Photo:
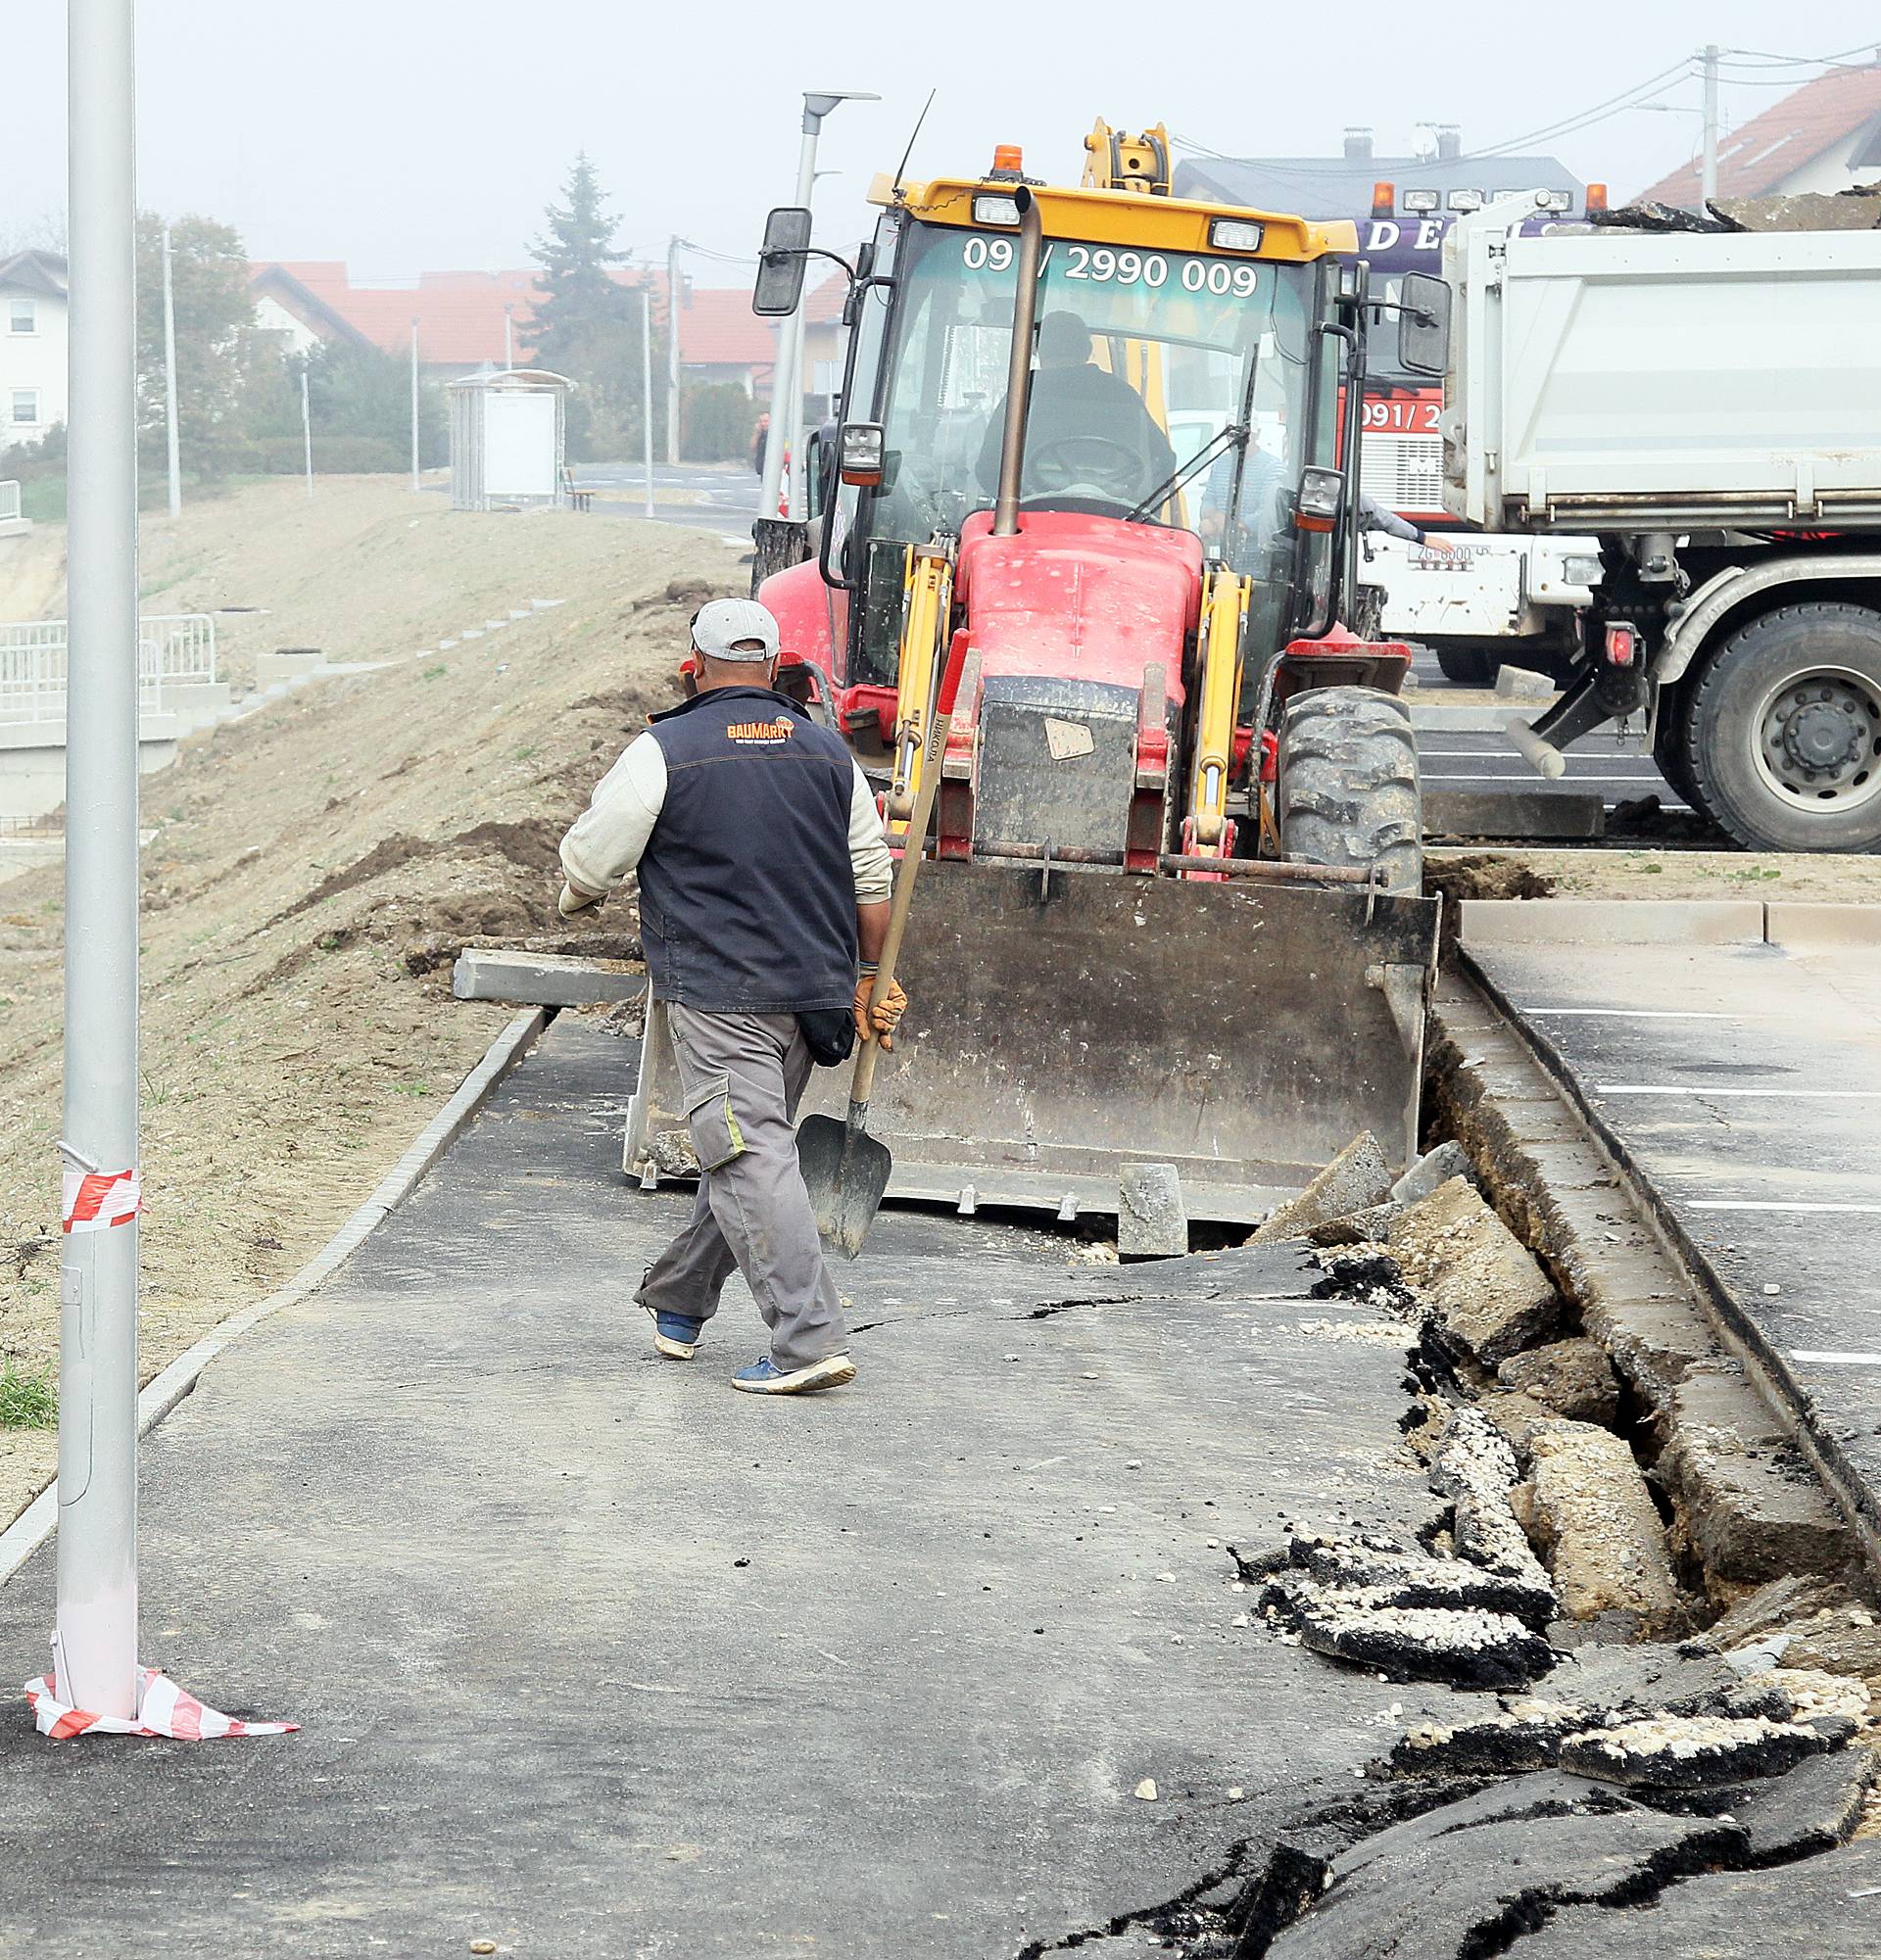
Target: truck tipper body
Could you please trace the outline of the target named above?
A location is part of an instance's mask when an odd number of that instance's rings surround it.
[[[1510,731],[1544,773],[1559,773],[1559,749],[1608,720],[1633,723],[1674,787],[1742,844],[1772,849],[1870,850],[1881,847],[1881,231],[1648,232],[1616,228],[1514,236],[1511,204],[1460,221],[1445,246],[1451,315],[1443,427],[1446,508],[1483,530],[1599,537],[1602,566],[1565,694],[1538,723]]]

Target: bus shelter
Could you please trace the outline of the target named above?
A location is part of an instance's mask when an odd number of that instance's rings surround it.
[[[458,510],[554,505],[565,502],[565,446],[566,399],[574,381],[543,369],[506,369],[462,377],[449,384],[452,508]]]

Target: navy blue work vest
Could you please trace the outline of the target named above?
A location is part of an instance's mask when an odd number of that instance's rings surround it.
[[[787,698],[760,686],[717,688],[652,717],[651,733],[663,752],[668,777],[664,801],[638,868],[642,935],[653,996],[704,1012],[791,1014],[848,1005],[857,978],[856,897],[848,832],[854,772],[844,741]]]

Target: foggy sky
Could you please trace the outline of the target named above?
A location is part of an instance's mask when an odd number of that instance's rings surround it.
[[[1562,3],[1285,5],[1230,0],[1185,10],[1103,0],[940,8],[844,0],[776,8],[742,0],[645,5],[636,0],[320,0],[291,10],[265,0],[139,0],[139,202],[168,215],[202,213],[237,225],[255,258],[344,259],[359,282],[391,282],[430,269],[517,265],[577,147],[586,146],[613,197],[627,248],[660,255],[672,230],[725,254],[749,256],[766,207],[791,199],[802,87],[873,89],[883,101],[844,105],[824,127],[818,236],[831,245],[863,235],[868,178],[894,166],[930,86],[939,89],[909,173],[983,168],[995,142],[1021,142],[1033,173],[1077,180],[1084,134],[1097,114],[1131,129],[1163,119],[1173,133],[1235,155],[1337,154],[1343,124],[1373,124],[1379,153],[1405,153],[1417,122],[1458,121],[1468,151],[1584,110],[1671,65],[1703,40],[1779,55],[1833,55],[1881,34],[1872,0],[1755,4],[1753,0],[1566,0]],[[14,238],[65,203],[65,9],[51,0],[7,5],[7,185],[0,192],[0,238]],[[1533,148],[1627,194],[1692,155],[1698,115],[1633,111]],[[1741,78],[1723,89],[1726,123],[1747,121],[1783,92]],[[742,285],[746,271],[696,261],[699,284]],[[1764,70],[1760,81],[1799,81],[1810,72]],[[1667,99],[1695,112],[1695,78]]]

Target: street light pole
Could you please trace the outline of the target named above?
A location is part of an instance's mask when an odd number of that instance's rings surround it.
[[[170,226],[166,222],[162,234],[163,306],[166,367],[167,446],[169,511],[172,519],[180,514],[181,502],[175,341]]]
[[[1717,196],[1718,106],[1718,68],[1719,48],[1717,44],[1707,44],[1703,54],[1703,124],[1701,177],[1701,201],[1707,205]]]
[[[513,331],[512,307],[506,303],[505,312],[505,370],[512,370],[514,366],[513,356]]]
[[[670,466],[679,462],[679,435],[681,383],[680,317],[682,302],[678,256],[683,240],[674,234],[669,240],[667,263],[667,295],[668,316],[666,460]]]
[[[61,1338],[55,1672],[60,1698],[109,1718],[137,1714],[136,1454],[138,1225],[134,1215],[139,1142],[137,996],[139,648],[137,592],[133,0],[70,0],[69,569],[64,1100],[61,1147],[67,1162],[61,1267]]]
[[[805,510],[800,460],[802,398],[802,309],[800,296],[796,309],[780,322],[765,454],[760,515],[766,519],[777,516],[784,454],[788,448],[792,462],[789,516],[799,517]],[[822,120],[844,100],[880,100],[876,94],[850,91],[804,92],[796,205],[808,210],[813,194],[816,150]]]
[[[411,328],[410,365],[411,488],[414,494],[420,492],[420,392],[419,369],[419,319],[413,315]]]
[[[651,273],[643,278],[641,289],[643,338],[643,426],[645,480],[645,516],[650,519],[654,517],[653,478],[652,403],[651,335]]]
[[[304,361],[301,372],[301,397],[304,442],[304,457],[307,495],[311,500],[314,495],[314,475],[311,425],[311,413],[308,364]]]

